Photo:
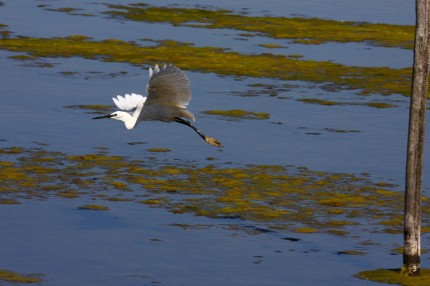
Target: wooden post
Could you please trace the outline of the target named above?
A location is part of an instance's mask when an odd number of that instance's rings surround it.
[[[415,41],[413,69],[412,90],[410,105],[409,127],[408,140],[405,193],[404,241],[404,248],[402,274],[413,276],[419,275],[420,269],[420,249],[421,213],[422,175],[425,121],[426,105],[428,93],[429,65],[430,43],[430,0],[416,0],[416,24]]]

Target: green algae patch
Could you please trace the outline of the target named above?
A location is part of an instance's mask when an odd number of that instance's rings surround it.
[[[0,204],[7,205],[13,205],[20,204],[22,203],[15,199],[0,199]]]
[[[0,39],[0,49],[29,54],[34,57],[79,57],[110,62],[125,62],[137,65],[165,62],[174,63],[185,70],[193,70],[203,72],[213,72],[221,75],[276,78],[284,80],[313,82],[318,83],[332,83],[330,88],[334,90],[351,89],[357,89],[359,94],[369,94],[376,93],[386,95],[397,93],[404,95],[410,95],[411,68],[395,69],[384,67],[367,67],[347,66],[326,61],[320,62],[316,61],[295,59],[280,55],[266,54],[242,54],[215,47],[197,47],[190,44],[166,40],[150,46],[140,46],[134,43],[117,40],[110,40],[98,41],[92,40],[85,36],[78,35],[64,38],[32,38],[28,37],[6,38]]]
[[[344,250],[342,251],[338,251],[337,254],[340,255],[360,255],[358,256],[364,255],[367,253],[362,251],[356,250]]]
[[[261,112],[255,112],[236,109],[232,109],[234,110],[214,110],[204,111],[203,114],[219,116],[220,116],[228,118],[251,119],[267,119],[271,118],[269,113]]]
[[[170,200],[168,198],[164,197],[160,197],[158,198],[154,198],[140,201],[137,203],[143,204],[155,206],[162,206],[164,204],[168,203]]]
[[[126,198],[116,197],[109,197],[104,199],[107,201],[114,202],[130,202],[134,200],[132,199]]]
[[[302,56],[304,55],[296,54],[290,54],[289,53],[288,58],[297,59],[304,57]]]
[[[430,285],[430,270],[428,269],[420,268],[420,276],[406,276],[401,274],[401,269],[381,269],[365,271],[359,273],[355,276],[364,280],[368,280],[381,283],[388,284],[393,284],[407,286],[425,286]]]
[[[398,233],[402,232],[403,194],[395,188],[399,187],[380,180],[373,182],[368,174],[357,175],[345,173],[334,173],[310,170],[303,167],[275,165],[240,165],[234,166],[211,160],[200,163],[179,160],[157,159],[156,155],[141,161],[133,158],[110,155],[105,148],[97,148],[98,153],[75,155],[43,150],[39,144],[35,149],[13,147],[0,149],[1,158],[0,165],[0,202],[20,202],[24,204],[31,199],[44,200],[54,198],[93,200],[93,204],[83,205],[78,209],[93,210],[108,210],[108,207],[99,202],[139,203],[143,206],[162,208],[177,214],[186,213],[220,219],[237,219],[260,225],[269,231],[280,230],[301,233],[321,233],[357,239],[362,232],[367,233],[370,229],[376,233]],[[422,230],[430,227],[430,208],[423,207]],[[423,201],[428,201],[428,197],[423,197]]]
[[[72,199],[77,198],[80,196],[79,193],[73,190],[68,190],[70,191],[62,192],[58,192],[56,195],[63,198],[68,198]]]
[[[101,211],[105,211],[110,209],[106,206],[99,205],[93,204],[89,204],[91,205],[83,205],[78,207],[79,210],[86,210]]]
[[[257,45],[259,46],[271,49],[281,48],[285,48],[286,47],[276,44],[271,43],[267,43],[265,44],[261,44]]]
[[[167,148],[159,148],[153,147],[155,148],[150,148],[149,147],[148,152],[157,153],[163,153],[170,152],[171,150]]]
[[[55,8],[57,9],[50,8],[46,8],[46,10],[51,11],[61,12],[66,13],[72,13],[72,12],[80,10],[81,9],[77,9],[70,7],[64,7],[62,8]]]
[[[208,29],[234,29],[278,39],[290,39],[297,43],[306,44],[319,44],[329,42],[362,42],[374,45],[388,47],[397,47],[409,49],[413,49],[414,31],[414,26],[406,25],[375,24],[358,22],[329,20],[314,18],[262,17],[251,16],[236,14],[228,10],[212,10],[193,8],[161,7],[144,4],[133,4],[128,6],[124,5],[107,5],[110,10],[104,13],[114,17],[136,21],[170,23],[176,26],[183,26]]]
[[[395,105],[387,103],[377,102],[370,102],[372,103],[368,103],[365,105],[372,107],[381,109],[384,108],[391,108],[395,107]]]
[[[119,190],[127,190],[127,184],[123,182],[115,181],[109,181],[108,183],[115,188]]]
[[[297,233],[317,233],[320,231],[318,230],[313,228],[307,227],[302,227],[300,228],[294,229],[293,231]]]
[[[9,56],[9,58],[16,60],[21,60],[25,61],[34,60],[38,58],[32,56],[26,55],[12,55],[14,56]]]
[[[79,16],[84,16],[88,17],[95,16],[95,15],[90,13],[86,13],[82,12],[84,10],[80,8],[67,7],[53,8],[44,7],[46,6],[44,4],[43,6],[39,6],[42,7],[47,11],[57,12],[66,13],[70,15]]]
[[[366,106],[380,109],[389,108],[393,108],[398,106],[395,105],[390,103],[378,102],[367,102],[363,103],[351,102],[340,102],[322,99],[314,98],[302,98],[295,100],[297,101],[306,103],[311,104],[316,104],[326,106],[343,106],[347,105]]]
[[[43,280],[37,277],[34,277],[34,275],[25,275],[17,273],[12,271],[1,269],[0,270],[0,281],[10,282],[17,283],[39,283]]]
[[[328,106],[341,105],[341,103],[333,101],[323,100],[324,99],[306,98],[296,100],[298,101],[311,104],[316,104]]]
[[[4,28],[8,27],[8,25],[0,23],[0,35],[2,38],[6,38],[10,36],[11,34],[12,33]]]

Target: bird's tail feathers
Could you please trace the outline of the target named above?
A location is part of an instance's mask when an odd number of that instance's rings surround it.
[[[195,121],[195,117],[193,113],[185,109],[183,109],[182,112],[183,112],[183,116],[181,116],[189,119],[193,121],[194,123]]]

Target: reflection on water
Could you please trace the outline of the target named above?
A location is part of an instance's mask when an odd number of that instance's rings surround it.
[[[371,285],[351,276],[359,271],[376,268],[398,268],[400,264],[402,196],[409,98],[397,94],[357,96],[361,90],[339,89],[330,84],[219,74],[188,69],[193,95],[189,109],[196,114],[198,126],[223,142],[224,149],[216,150],[205,144],[186,127],[147,121],[132,131],[127,131],[119,124],[91,121],[92,113],[112,108],[109,96],[133,92],[144,93],[147,80],[147,66],[76,58],[33,58],[26,54],[0,50],[1,72],[0,139],[1,206],[0,268],[43,279],[40,285],[161,285],[227,285],[293,285]],[[210,45],[245,54],[274,53],[300,60],[330,61],[350,66],[386,66],[392,69],[410,66],[412,51],[350,43],[342,44],[304,45],[258,35],[250,37],[237,30],[176,27],[166,23],[143,23],[109,18],[102,14],[107,8],[105,4],[62,1],[1,1],[0,22],[11,36],[62,37],[81,35],[92,37],[96,41],[111,39],[154,45],[154,40],[171,40],[194,43],[198,47]],[[286,1],[220,1],[216,3],[187,2],[186,8],[214,6],[245,15],[300,16],[413,25],[413,1]],[[173,3],[165,0],[147,3],[166,6]],[[424,209],[424,231],[428,229],[427,209]],[[423,233],[423,245],[428,244],[428,235]]]

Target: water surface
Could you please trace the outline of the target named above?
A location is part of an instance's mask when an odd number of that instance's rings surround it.
[[[74,155],[100,152],[100,146],[112,156],[124,156],[129,160],[141,160],[154,167],[190,165],[241,168],[248,165],[274,165],[302,167],[319,172],[365,174],[374,182],[382,181],[394,184],[393,190],[401,192],[403,188],[409,98],[399,95],[384,96],[380,95],[358,96],[358,90],[330,91],[321,84],[298,81],[283,81],[275,79],[225,76],[186,70],[191,82],[193,97],[189,109],[196,114],[196,126],[223,142],[224,148],[216,149],[206,144],[187,127],[157,122],[144,122],[136,130],[128,131],[119,122],[91,120],[92,110],[71,108],[67,106],[97,104],[112,105],[111,96],[133,92],[145,93],[148,65],[137,66],[77,58],[41,58],[38,64],[9,58],[17,53],[0,50],[1,67],[0,148],[15,147],[34,148]],[[360,230],[360,239],[319,233],[306,234],[282,230],[268,231],[267,223],[228,218],[207,218],[190,213],[172,214],[169,210],[131,202],[111,202],[84,195],[74,199],[65,199],[54,195],[38,199],[34,197],[21,198],[19,205],[1,205],[0,268],[25,273],[37,273],[43,280],[42,285],[203,285],[263,285],[376,285],[353,277],[359,271],[377,268],[399,268],[402,256],[392,250],[402,244],[402,235],[375,232],[372,224],[367,231]],[[101,40],[110,38],[147,44],[146,39],[191,42],[198,46],[217,46],[248,54],[267,52],[278,54],[302,54],[304,60],[329,61],[355,66],[387,66],[395,69],[411,66],[412,52],[404,49],[375,47],[362,43],[303,45],[258,36],[242,40],[238,30],[212,30],[112,19],[101,13],[107,9],[105,3],[63,1],[3,1],[0,11],[0,22],[17,36],[46,37],[62,37],[79,34]],[[189,1],[180,7],[210,6],[250,15],[315,17],[334,20],[413,25],[414,21],[414,1],[274,1],[225,1],[209,2]],[[271,118],[264,120],[236,119],[207,115],[206,111],[232,109],[269,113]],[[47,10],[47,8],[73,7],[94,15],[90,17],[78,16]],[[301,102],[304,97],[338,101],[346,104],[329,106]],[[78,210],[79,206],[97,203],[109,206],[108,212]],[[379,109],[359,104],[368,101],[391,103],[396,107]],[[257,45],[264,43],[276,43],[286,47],[272,50]],[[429,172],[424,174],[424,193],[429,194]],[[169,6],[175,4],[170,1],[147,1],[153,5]],[[150,148],[168,148],[171,152],[153,153]],[[354,250],[364,255],[345,255],[344,250]],[[423,234],[423,247],[429,244],[429,235]],[[145,195],[146,190],[135,188],[132,193]],[[275,95],[263,87],[268,85],[275,86]],[[429,163],[428,151],[425,155],[425,166]],[[423,266],[429,258],[426,253],[423,257]],[[19,160],[24,155],[17,155],[13,160]],[[40,63],[53,65],[42,68]]]

